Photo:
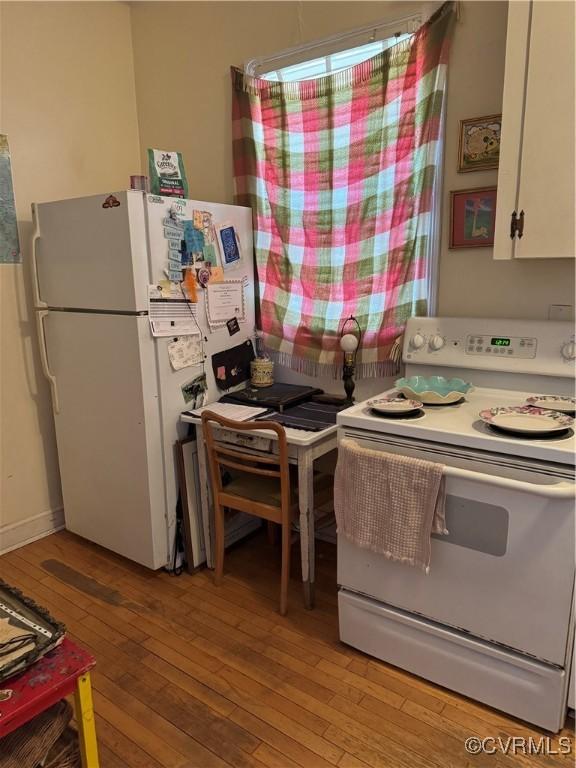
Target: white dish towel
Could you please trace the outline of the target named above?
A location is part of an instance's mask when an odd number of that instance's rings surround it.
[[[430,568],[431,534],[448,534],[445,525],[445,496],[444,465],[361,447],[355,440],[343,439],[340,443],[335,477],[334,502],[338,533],[344,535],[357,546],[377,552],[391,560],[421,568],[428,574]]]

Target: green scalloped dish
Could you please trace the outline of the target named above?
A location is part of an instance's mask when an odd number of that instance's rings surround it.
[[[453,404],[460,401],[472,388],[472,384],[459,378],[447,379],[441,376],[426,377],[422,376],[415,376],[407,378],[400,378],[395,383],[396,388],[407,398],[421,401],[425,404]]]

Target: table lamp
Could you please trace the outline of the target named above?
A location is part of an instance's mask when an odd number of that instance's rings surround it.
[[[355,387],[354,378],[357,351],[361,340],[362,332],[356,317],[350,316],[344,323],[342,328],[340,340],[340,346],[344,354],[343,379],[346,396],[346,403],[352,405],[354,401],[353,394]],[[354,323],[356,327],[356,333],[345,332],[346,326],[350,323]]]

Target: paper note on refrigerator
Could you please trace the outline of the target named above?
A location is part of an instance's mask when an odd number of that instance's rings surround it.
[[[148,293],[149,299],[149,317],[150,325],[153,336],[160,337],[196,335],[200,332],[196,317],[197,305],[187,300],[180,284],[161,281],[155,285],[149,285]]]
[[[195,365],[202,363],[204,358],[203,353],[202,342],[200,332],[195,335],[184,336],[176,338],[168,344],[168,352],[169,358],[172,368],[176,371]]]
[[[206,288],[206,306],[208,321],[211,325],[222,325],[235,316],[240,321],[245,320],[245,305],[243,285],[241,280],[231,280],[218,283],[209,283]]]

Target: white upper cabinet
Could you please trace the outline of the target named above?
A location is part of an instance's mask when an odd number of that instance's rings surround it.
[[[516,0],[509,3],[503,108],[501,149],[498,176],[498,193],[494,250],[494,259],[531,258],[573,258],[575,254],[575,123],[574,119],[575,83],[575,3],[563,0]],[[511,224],[514,211],[520,228],[511,238]]]

